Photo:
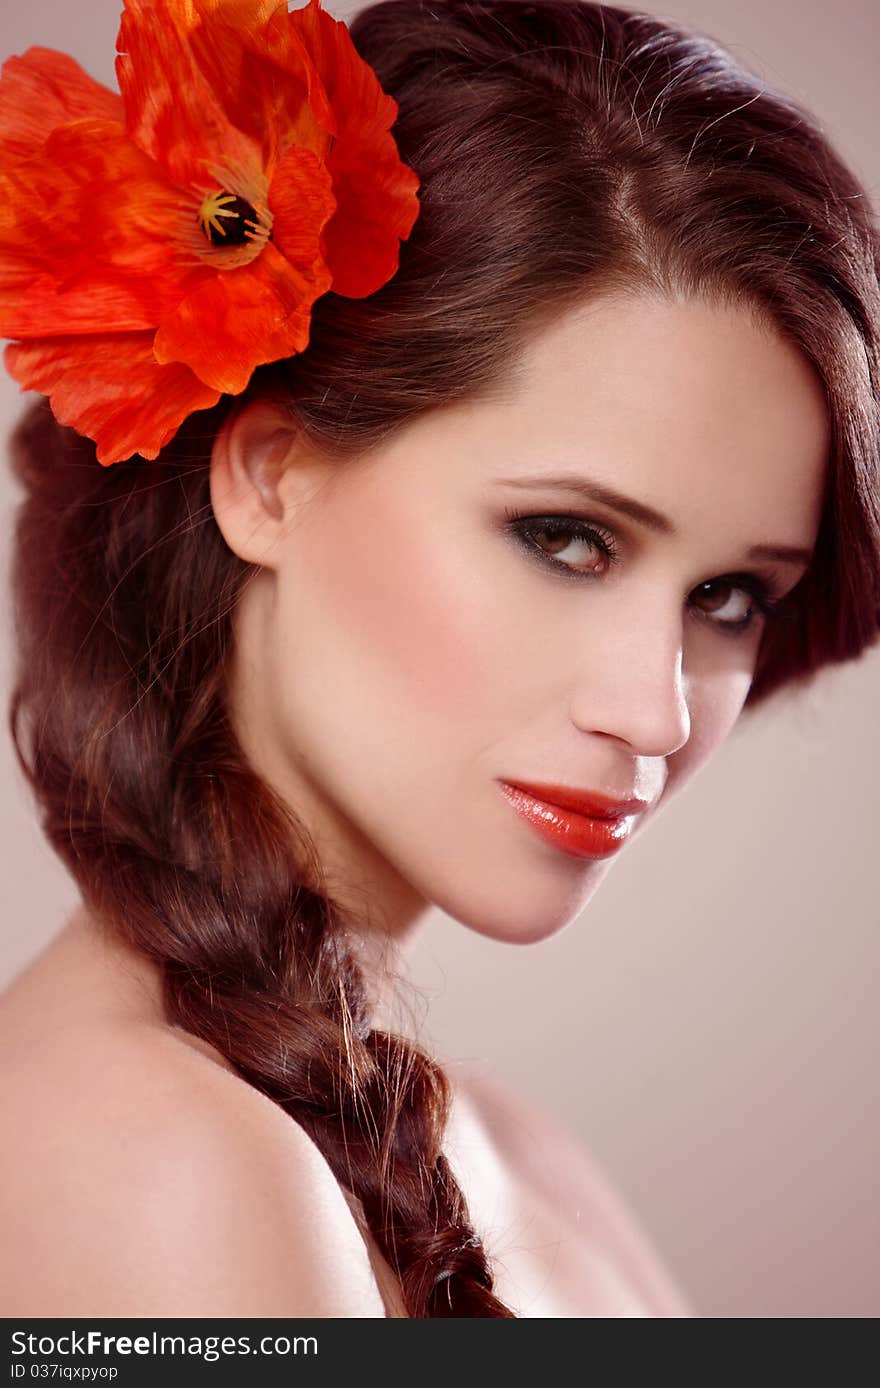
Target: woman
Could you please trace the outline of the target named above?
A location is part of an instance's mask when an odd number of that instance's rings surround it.
[[[28,413],[15,438],[15,472],[24,486],[13,573],[19,655],[11,728],[49,840],[76,880],[84,906],[3,998],[4,1105],[17,1138],[3,1158],[8,1315],[685,1316],[691,1311],[655,1252],[583,1153],[514,1098],[449,1080],[397,1025],[395,979],[406,945],[431,907],[497,941],[532,942],[559,930],[585,907],[617,854],[720,746],[743,711],[876,641],[880,606],[878,475],[878,243],[865,193],[804,112],[741,69],[714,44],[654,18],[573,0],[389,0],[362,10],[349,28],[356,50],[396,103],[395,149],[418,178],[418,216],[398,215],[399,267],[369,292],[314,272],[307,340],[247,371],[240,363],[268,320],[257,293],[234,313],[183,317],[155,332],[153,284],[165,260],[107,286],[106,264],[71,282],[30,242],[68,330],[48,325],[32,279],[8,274],[2,331],[22,341],[10,360],[19,380],[51,397]],[[179,146],[158,139],[169,108],[140,100],[130,78],[151,16],[195,62],[174,96],[221,91],[227,50],[176,24],[174,0],[127,6],[120,78],[134,139],[180,179]],[[248,256],[276,255],[293,199],[245,197],[242,186],[203,193],[200,231],[226,255],[237,215]],[[240,37],[238,130],[257,120],[265,55]],[[97,284],[113,305],[115,337],[84,339],[95,326]],[[200,305],[227,305],[232,280],[199,280]],[[64,224],[83,256],[105,233],[83,231]],[[237,4],[258,33],[268,7]]]

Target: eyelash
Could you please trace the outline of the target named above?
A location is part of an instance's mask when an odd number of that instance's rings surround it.
[[[530,537],[530,530],[556,536],[567,535],[584,540],[595,547],[612,566],[622,561],[612,532],[587,521],[584,517],[568,512],[542,516],[505,508],[508,529],[514,537],[529,553],[555,572],[571,578],[595,579],[596,575],[580,572],[564,562],[555,560]],[[754,603],[747,617],[737,622],[713,621],[711,614],[700,613],[710,624],[727,636],[736,637],[747,634],[759,613],[766,618],[778,616],[785,601],[784,597],[774,597],[762,578],[752,574],[737,574],[715,578],[708,583],[724,583],[747,593]]]

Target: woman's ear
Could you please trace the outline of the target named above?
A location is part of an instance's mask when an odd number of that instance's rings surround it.
[[[273,568],[273,551],[290,523],[292,512],[307,490],[313,490],[316,469],[323,465],[317,460],[296,458],[297,429],[285,404],[261,396],[236,409],[221,428],[213,448],[210,469],[210,495],[216,521],[228,546],[245,561]]]

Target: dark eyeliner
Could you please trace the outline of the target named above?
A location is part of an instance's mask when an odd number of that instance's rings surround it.
[[[589,579],[596,576],[578,571],[570,566],[555,560],[529,537],[530,531],[539,531],[549,535],[566,535],[585,540],[594,546],[610,564],[620,563],[620,558],[614,537],[611,532],[586,521],[582,516],[563,511],[559,511],[546,515],[518,512],[514,509],[505,508],[509,531],[518,543],[553,572],[575,580]]]

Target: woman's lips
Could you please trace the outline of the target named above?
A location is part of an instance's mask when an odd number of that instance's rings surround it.
[[[589,816],[540,798],[518,786],[500,780],[501,789],[514,809],[544,840],[574,856],[586,858],[606,858],[618,851],[629,837],[634,820],[635,812],[607,818]]]

